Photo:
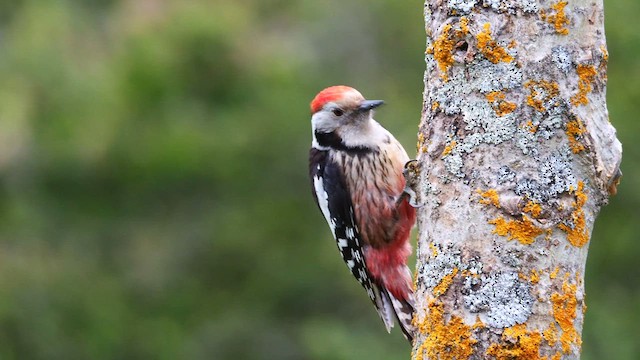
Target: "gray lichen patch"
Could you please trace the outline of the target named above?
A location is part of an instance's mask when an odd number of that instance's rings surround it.
[[[515,120],[513,113],[502,116],[498,116],[485,99],[478,101],[471,101],[462,108],[463,119],[466,123],[465,130],[472,130],[476,136],[465,138],[461,145],[461,150],[469,153],[481,143],[492,144],[497,145],[512,138],[516,129]]]
[[[448,155],[444,157],[444,163],[446,168],[449,173],[458,177],[464,177],[464,163],[463,154],[467,154],[473,152],[475,148],[482,144],[490,144],[497,145],[513,138],[517,128],[514,115],[510,114],[503,116],[497,116],[495,112],[486,100],[477,100],[461,104],[461,111],[463,120],[465,124],[464,130],[467,134],[459,139]]]
[[[475,62],[469,69],[469,79],[462,79],[472,89],[484,93],[488,93],[494,91],[499,91],[516,88],[522,86],[523,76],[522,70],[513,62],[506,63],[502,62],[495,64],[485,59]]]
[[[444,251],[437,245],[432,245],[432,254],[423,267],[419,269],[418,284],[423,284],[428,289],[432,289],[442,281],[444,277],[453,273],[455,268],[460,268],[462,263],[461,261],[460,250],[454,249],[452,244],[449,244]]]
[[[539,203],[545,203],[552,199],[557,198],[560,194],[569,192],[571,188],[577,188],[577,180],[573,172],[571,165],[571,160],[570,149],[563,145],[559,150],[554,152],[539,162],[538,166],[537,178],[527,177],[524,176],[518,179],[516,184],[515,193],[521,196],[526,197]]]
[[[488,326],[498,328],[504,328],[526,322],[531,314],[534,301],[530,288],[530,284],[521,280],[516,272],[501,272],[480,276],[479,284],[468,286],[463,289],[463,295],[464,305],[471,313],[478,313],[482,321]]]
[[[475,61],[468,67],[467,73],[463,72],[461,68],[454,68],[448,81],[433,89],[433,98],[431,102],[437,102],[441,111],[448,115],[460,114],[464,108],[469,108],[471,104],[468,103],[467,96],[473,92],[479,92],[483,94],[495,91],[501,91],[511,89],[522,86],[523,74],[521,70],[513,63],[502,63],[494,64],[484,59]],[[435,63],[435,60],[427,62]]]
[[[567,120],[566,121],[567,115],[566,117],[567,110],[565,106],[554,106],[549,109],[546,114],[536,112],[533,117],[535,122],[538,122],[537,133],[540,137],[548,140],[558,132],[556,131],[563,127]]]
[[[562,46],[557,46],[552,49],[552,58],[553,62],[557,67],[559,69],[565,74],[569,72],[572,67],[573,61],[571,53],[568,49]]]
[[[462,255],[460,250],[453,244],[444,245],[444,246],[432,243],[428,249],[422,249],[418,256],[423,256],[421,252],[428,252],[427,259],[418,270],[418,285],[423,287],[431,291],[436,291],[437,287],[442,284],[446,277],[453,275],[460,274],[455,277],[463,283],[462,287],[466,289],[475,288],[481,283],[481,277],[483,273],[484,264],[477,255],[471,256]],[[433,294],[438,296],[443,294]]]
[[[449,155],[444,158],[444,165],[447,171],[451,174],[455,176],[460,178],[464,177],[464,172],[462,171],[464,163],[461,155],[457,153],[454,153]]]
[[[537,12],[539,8],[537,2],[534,0],[484,0],[483,5],[484,7],[488,7],[497,12],[507,12],[512,14],[516,14],[516,10],[520,9],[526,13],[532,13]]]
[[[538,139],[536,132],[532,131],[526,127],[519,127],[516,132],[515,140],[516,142],[516,146],[521,150],[524,155],[528,155],[537,156],[538,152],[537,145],[538,147],[537,137]]]
[[[498,174],[498,184],[502,184],[515,181],[516,177],[516,173],[510,168],[506,165],[504,165],[500,167]]]
[[[478,2],[478,0],[448,0],[448,1],[447,5],[450,11],[455,11],[460,14],[466,14],[470,13],[473,8],[475,7]]]
[[[515,113],[497,114],[491,103],[482,94],[511,89],[522,85],[522,71],[511,63],[502,63],[494,64],[486,60],[476,60],[469,67],[466,75],[461,68],[453,69],[449,81],[434,89],[432,101],[439,103],[439,109],[447,115],[461,115],[464,125],[463,129],[454,129],[454,131],[465,130],[457,139],[456,143],[443,158],[444,164],[449,174],[462,179],[465,175],[464,162],[464,155],[473,152],[479,145],[486,144],[497,145],[509,140],[513,139],[518,127]]]
[[[469,14],[476,5],[480,5],[484,8],[489,8],[494,11],[500,13],[506,12],[511,14],[515,14],[517,10],[521,10],[526,13],[536,13],[539,9],[536,0],[482,0],[484,1],[476,0],[448,0],[447,5],[450,12],[455,11],[456,14]]]

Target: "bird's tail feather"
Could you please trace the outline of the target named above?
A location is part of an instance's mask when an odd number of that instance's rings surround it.
[[[404,336],[412,344],[415,329],[412,323],[412,319],[414,311],[413,301],[411,298],[407,299],[398,299],[383,286],[377,285],[375,286],[376,292],[376,306],[378,313],[389,333],[394,326],[394,317],[397,321]]]

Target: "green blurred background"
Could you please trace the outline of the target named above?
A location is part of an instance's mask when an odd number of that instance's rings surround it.
[[[366,96],[385,99],[388,104],[377,116],[413,153],[421,104],[424,44],[423,3],[388,0],[265,0],[163,1],[159,0],[65,1],[0,0],[0,359],[408,359],[410,350],[397,330],[389,336],[362,291],[341,262],[329,232],[310,195],[306,165],[310,134],[308,102],[322,87],[343,83],[358,87]],[[618,194],[600,214],[592,240],[586,282],[589,308],[585,318],[583,359],[635,359],[640,353],[640,272],[637,259],[640,248],[639,184],[637,139],[640,108],[640,37],[637,27],[640,4],[637,0],[606,0],[606,18],[610,58],[608,95],[610,116],[625,147],[624,178]]]

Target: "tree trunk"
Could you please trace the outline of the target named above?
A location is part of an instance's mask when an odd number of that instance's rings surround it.
[[[588,245],[596,214],[614,191],[620,176],[621,146],[608,119],[605,96],[607,53],[604,34],[602,0],[426,0],[425,9],[427,40],[424,101],[418,144],[417,190],[419,207],[415,323],[418,328],[412,359],[579,359],[585,306],[584,277]]]

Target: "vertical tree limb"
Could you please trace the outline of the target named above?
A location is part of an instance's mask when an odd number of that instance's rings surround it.
[[[419,235],[415,324],[419,329],[413,353],[413,359],[552,359],[579,358],[584,311],[584,274],[588,245],[595,218],[613,191],[620,175],[621,146],[608,119],[605,96],[607,53],[604,34],[602,0],[427,0],[425,6],[427,41],[424,101],[418,146],[419,176]]]

